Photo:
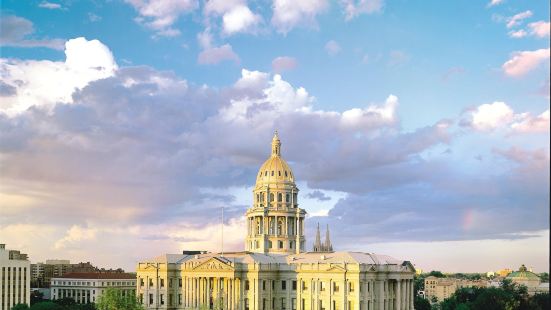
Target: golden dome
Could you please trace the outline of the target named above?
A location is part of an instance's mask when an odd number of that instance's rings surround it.
[[[281,156],[281,143],[278,136],[277,131],[276,131],[272,140],[272,152],[270,157],[264,163],[259,170],[257,177],[256,184],[257,187],[267,184],[272,183],[290,183],[294,184],[294,176],[289,166],[286,162]]]

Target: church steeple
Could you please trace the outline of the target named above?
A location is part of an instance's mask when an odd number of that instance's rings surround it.
[[[319,222],[317,225],[317,229],[315,241],[313,248],[313,251],[316,252],[321,252],[322,250],[321,240],[320,235]]]
[[[327,223],[326,232],[326,237],[324,245],[326,251],[331,252],[333,251],[332,245],[330,240],[330,236],[329,227]]]

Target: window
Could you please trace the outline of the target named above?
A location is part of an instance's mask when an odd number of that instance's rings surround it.
[[[149,279],[149,287],[153,287],[153,280],[151,279]],[[102,283],[103,285],[103,282]]]
[[[286,290],[286,280],[282,280],[281,283],[281,288],[282,290]]]
[[[322,281],[321,283],[320,281],[320,291],[325,291],[325,285],[323,284],[326,284]]]
[[[272,169],[271,174],[271,176],[274,176],[274,171]]]
[[[264,279],[262,282],[262,289],[265,290],[266,290],[266,282]]]
[[[285,177],[289,176],[288,175],[287,171],[285,171]]]
[[[169,288],[172,288],[173,282],[172,284],[173,280],[171,277],[169,280]]]
[[[270,198],[270,202],[273,202],[274,200],[274,194],[272,193],[270,193],[269,198]]]
[[[306,281],[302,281],[302,290],[307,290],[308,289]]]
[[[245,298],[244,302],[245,300],[245,310],[249,310],[249,299],[247,298]]]
[[[172,306],[173,302],[173,294],[169,294],[169,300],[168,298],[169,306]]]
[[[278,247],[279,249],[283,249],[283,241],[278,241]]]
[[[143,293],[140,293],[139,300],[140,304],[143,304]]]
[[[278,176],[281,177],[281,171],[278,171]]]
[[[282,202],[282,194],[280,193],[278,193],[278,202]]]
[[[291,202],[289,201],[290,199],[289,200],[290,196],[287,192],[286,197],[286,201],[284,202],[288,202],[286,203]]]
[[[163,305],[164,305],[164,294],[160,294],[160,304]]]
[[[339,292],[339,287],[337,283],[333,282],[333,292]]]
[[[160,279],[160,287],[164,287],[164,279]]]
[[[180,277],[178,280],[178,285],[181,289],[182,285],[182,280]]]
[[[182,294],[178,294],[178,304],[181,305],[182,305]]]
[[[353,282],[349,282],[348,285],[348,291],[350,292],[354,292],[354,289]]]
[[[249,280],[245,280],[245,290],[249,290]]]
[[[262,306],[262,310],[267,310],[266,304],[266,300],[267,299],[263,298]]]
[[[276,281],[275,280],[271,280],[272,287],[270,288],[273,290],[275,290],[275,283]]]
[[[298,281],[294,280],[292,282],[292,290],[295,291],[297,290],[297,282]]]
[[[282,310],[286,310],[286,300],[285,298],[281,298],[281,308]]]
[[[152,305],[153,303],[153,294],[149,294],[149,305]]]
[[[265,171],[265,176],[267,176],[267,171]]]

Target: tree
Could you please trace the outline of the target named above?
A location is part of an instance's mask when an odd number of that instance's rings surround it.
[[[432,276],[439,278],[443,278],[446,277],[442,272],[438,271],[432,271],[430,272],[426,275],[427,277]]]
[[[28,310],[29,308],[27,304],[23,304],[19,303],[21,304],[17,304],[12,307],[11,310]]]
[[[144,309],[135,296],[130,294],[123,295],[120,290],[110,289],[105,290],[98,298],[96,302],[96,309],[101,310],[140,310]]]
[[[539,274],[541,282],[546,283],[550,282],[549,281],[549,274],[546,272]]]
[[[414,309],[419,310],[431,310],[431,305],[429,301],[424,298],[417,296],[416,296],[414,300]]]
[[[49,301],[45,301],[45,302],[38,303],[31,306],[30,310],[64,310],[64,308],[60,305],[54,302]]]
[[[550,297],[549,293],[538,293],[531,297],[527,303],[528,309],[539,310],[551,309],[551,306]]]
[[[43,293],[37,290],[33,291],[32,290],[30,297],[30,302],[31,306],[36,303],[38,303],[44,301],[43,296],[44,298]]]

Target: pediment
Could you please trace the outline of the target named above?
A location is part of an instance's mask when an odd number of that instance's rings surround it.
[[[227,263],[219,259],[214,257],[194,267],[193,270],[210,270],[217,271],[222,270],[226,270],[230,271],[235,269]]]
[[[346,270],[346,269],[339,265],[333,264],[331,264],[327,270],[326,268],[326,271],[337,272],[345,272]]]

